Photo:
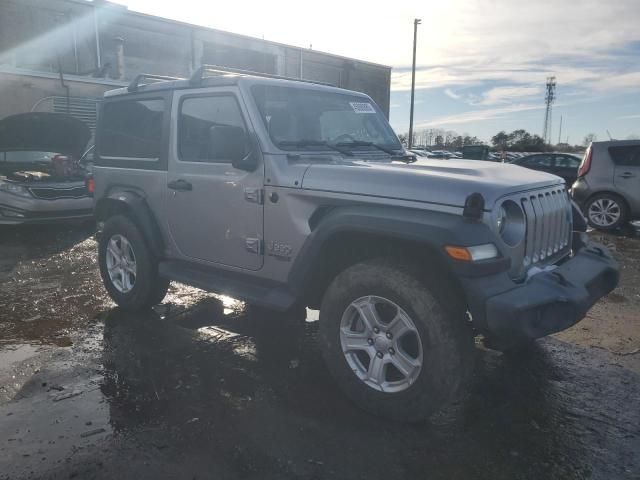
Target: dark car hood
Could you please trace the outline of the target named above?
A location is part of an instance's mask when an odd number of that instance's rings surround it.
[[[32,112],[8,116],[0,121],[0,152],[21,151],[36,151],[53,152],[71,156],[75,159],[79,159],[84,151],[91,136],[90,128],[83,122],[69,115],[64,114],[41,112]]]

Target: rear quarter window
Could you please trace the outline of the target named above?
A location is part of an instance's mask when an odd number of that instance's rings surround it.
[[[137,100],[128,100],[106,103],[101,111],[99,121],[100,129],[99,155],[107,157],[153,159],[159,159],[161,150],[162,128],[165,103],[164,99],[141,99]]]
[[[608,151],[613,161],[616,165],[625,166],[640,166],[640,145],[632,145],[630,146],[621,146],[609,147]]]

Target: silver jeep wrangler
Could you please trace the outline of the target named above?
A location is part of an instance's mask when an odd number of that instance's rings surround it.
[[[378,106],[364,94],[315,83],[203,66],[189,80],[141,75],[127,88],[106,92],[98,121],[94,173],[95,213],[100,227],[99,262],[104,285],[115,302],[123,308],[142,309],[163,301],[170,279],[280,311],[306,306],[320,310],[319,342],[327,365],[340,387],[357,405],[376,414],[403,421],[417,421],[429,416],[449,401],[470,373],[474,355],[474,336],[481,333],[494,348],[512,349],[577,323],[597,300],[611,291],[618,283],[618,266],[603,247],[589,242],[584,232],[584,219],[569,199],[562,178],[510,165],[471,160],[417,161],[404,150]]]

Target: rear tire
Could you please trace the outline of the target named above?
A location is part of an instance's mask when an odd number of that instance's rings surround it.
[[[158,263],[139,230],[127,216],[117,215],[108,219],[104,226],[98,248],[98,258],[101,276],[106,289],[109,295],[118,306],[128,310],[137,310],[144,309],[159,303],[164,299],[169,285],[169,281],[158,276]]]
[[[446,293],[442,293],[436,282],[424,278],[404,265],[385,259],[376,259],[349,267],[338,275],[326,291],[321,305],[319,338],[324,359],[335,380],[350,399],[359,407],[376,415],[403,422],[415,422],[424,420],[444,406],[466,381],[472,369],[474,353],[474,336],[465,319],[464,310],[446,302]],[[364,320],[365,316],[373,320],[368,327]],[[377,321],[377,326],[369,329]]]
[[[585,215],[590,226],[601,231],[613,231],[625,225],[628,220],[628,210],[625,201],[617,195],[605,193],[595,195],[588,200],[585,205]]]

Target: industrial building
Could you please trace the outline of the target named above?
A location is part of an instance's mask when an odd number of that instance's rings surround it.
[[[0,0],[0,117],[30,111],[68,112],[85,121],[93,128],[96,116],[96,105],[104,91],[123,86],[140,73],[182,77],[188,77],[200,64],[211,64],[291,77],[319,81],[369,94],[388,116],[391,67],[193,25],[130,11],[126,7],[99,0]]]

